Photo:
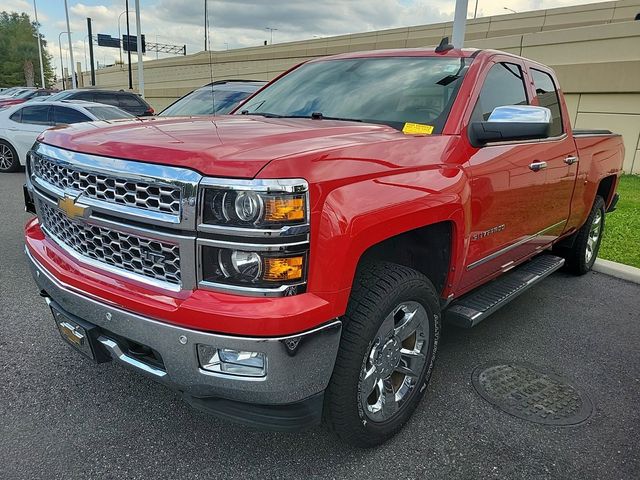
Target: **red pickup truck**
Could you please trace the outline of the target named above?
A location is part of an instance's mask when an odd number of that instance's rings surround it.
[[[287,431],[323,422],[344,439],[364,447],[379,444],[401,429],[421,399],[433,369],[442,321],[469,328],[563,265],[574,274],[585,274],[594,263],[603,233],[605,213],[615,208],[623,155],[622,137],[607,131],[573,131],[563,96],[550,67],[499,51],[444,48],[410,49],[353,53],[312,60],[296,67],[265,86],[229,116],[97,122],[47,130],[29,153],[25,191],[26,207],[38,215],[25,225],[26,255],[41,293],[49,304],[63,339],[97,362],[116,360],[181,392],[192,406],[237,421]]]

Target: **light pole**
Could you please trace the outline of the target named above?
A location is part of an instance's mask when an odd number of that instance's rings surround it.
[[[129,90],[133,89],[132,73],[131,60],[131,56],[130,33],[129,10],[129,0],[125,0],[126,19],[127,35],[127,48],[128,70],[128,74]]]
[[[507,7],[503,7],[503,9],[509,11],[513,13],[519,13],[513,9]]]
[[[475,5],[474,13],[474,17],[472,18],[476,19],[477,15],[478,5],[479,0],[476,0]]]
[[[459,49],[463,47],[465,36],[466,23],[468,8],[468,0],[456,0],[452,37],[452,43],[455,49]]]
[[[140,0],[135,0],[136,19],[137,41],[138,67],[138,89],[141,96],[145,98],[144,82],[142,42],[141,24],[140,11]]]
[[[204,0],[204,51],[208,51],[209,47],[208,30],[209,25],[208,20],[208,4],[207,0]]]
[[[64,91],[65,89],[65,81],[64,68],[62,52],[61,41],[61,36],[69,32],[65,31],[64,31],[59,33],[59,43],[60,63],[61,71],[62,87]]]
[[[75,75],[75,68],[73,55],[73,51],[71,37],[71,33],[69,19],[68,4],[67,0],[65,0],[65,10],[67,27],[67,31],[69,47],[69,53],[70,57],[71,69],[72,87],[75,89],[77,86]]]
[[[34,4],[35,22],[38,41],[38,46],[39,58],[41,78],[41,88],[46,88],[45,81],[44,71],[44,67],[42,53],[41,41],[37,11],[36,0],[32,3]]]
[[[85,72],[88,71],[87,54],[87,43],[88,35],[86,35],[83,39],[84,57],[85,68]]]
[[[123,65],[122,52],[122,39],[120,23],[122,15],[126,14],[126,10],[122,12],[121,12],[118,17],[118,28],[119,48],[119,54],[120,64]]]
[[[266,30],[270,31],[270,43],[272,46],[273,42],[273,32],[278,30],[277,28],[267,27],[265,27],[265,31]]]

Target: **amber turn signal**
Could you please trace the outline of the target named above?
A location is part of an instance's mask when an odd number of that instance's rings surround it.
[[[265,199],[265,220],[268,221],[278,222],[285,221],[297,221],[304,220],[305,216],[305,200],[303,196],[297,196],[293,197],[275,197]]]
[[[279,258],[264,258],[265,264],[263,278],[264,280],[273,281],[286,281],[303,279],[303,256],[295,256],[297,257]]]

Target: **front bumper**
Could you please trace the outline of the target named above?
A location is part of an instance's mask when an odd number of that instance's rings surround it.
[[[253,338],[214,334],[184,328],[160,322],[87,297],[57,280],[25,249],[29,265],[36,283],[52,307],[71,317],[79,318],[104,329],[106,338],[111,333],[115,334],[113,344],[103,344],[112,358],[129,367],[183,393],[187,399],[202,406],[203,399],[214,398],[221,404],[230,400],[250,404],[281,406],[303,402],[311,398],[318,398],[327,386],[332,373],[340,339],[341,321],[334,321],[321,327],[292,336],[272,338]],[[206,344],[216,347],[265,353],[267,360],[267,371],[265,377],[245,377],[205,371],[200,368],[196,348],[196,344]],[[117,336],[145,345],[160,353],[163,361],[163,367],[148,365],[127,354],[117,343]]]

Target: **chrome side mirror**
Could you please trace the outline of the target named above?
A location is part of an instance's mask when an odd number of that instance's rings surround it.
[[[470,122],[468,133],[469,140],[474,147],[481,147],[491,142],[522,141],[548,138],[551,125],[551,111],[545,107],[522,105],[504,106],[496,107],[492,112],[487,121]]]
[[[545,107],[525,105],[517,105],[515,106],[499,106],[494,109],[488,119],[488,122],[500,122],[533,123],[551,123],[551,110]]]

